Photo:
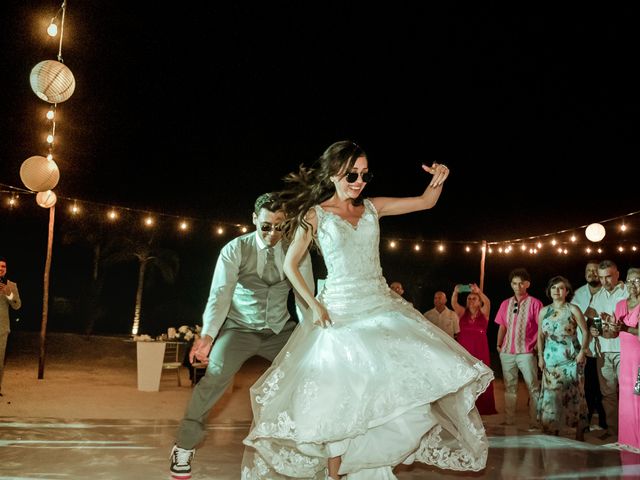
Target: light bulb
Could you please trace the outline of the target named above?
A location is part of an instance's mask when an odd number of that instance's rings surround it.
[[[56,36],[58,32],[58,28],[56,24],[53,20],[52,20],[50,24],[47,29],[47,32],[49,36],[54,37]]]

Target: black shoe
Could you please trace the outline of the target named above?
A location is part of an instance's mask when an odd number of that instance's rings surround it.
[[[195,453],[195,449],[183,449],[174,444],[170,457],[171,461],[170,470],[172,479],[183,480],[191,479],[191,462]]]

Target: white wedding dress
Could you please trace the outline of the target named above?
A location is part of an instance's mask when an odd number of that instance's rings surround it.
[[[482,421],[474,402],[493,378],[493,372],[388,288],[379,262],[379,232],[377,212],[371,201],[365,200],[365,212],[356,226],[316,205],[319,245],[327,267],[327,279],[317,298],[326,306],[334,325],[325,329],[306,322],[298,326],[272,365],[251,388],[254,421],[250,432],[244,441],[246,447],[242,468],[242,480],[305,478],[324,479],[328,457],[342,456],[340,474],[351,480],[395,480],[392,469],[397,464],[418,461],[445,469],[478,471],[486,466],[488,445]]]

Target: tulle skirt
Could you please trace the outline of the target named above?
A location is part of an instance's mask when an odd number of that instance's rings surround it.
[[[488,444],[481,418],[475,406],[476,399],[487,387],[493,378],[492,371],[438,328],[424,320],[423,316],[404,300],[390,295],[371,308],[363,308],[356,313],[330,314],[335,325],[324,329],[307,322],[299,325],[272,365],[250,389],[254,418],[251,430],[244,442],[247,447],[242,468],[242,479],[324,478],[328,458],[342,456],[340,472],[350,480],[394,479],[392,469],[396,464],[418,461],[445,469],[478,471],[486,466]]]

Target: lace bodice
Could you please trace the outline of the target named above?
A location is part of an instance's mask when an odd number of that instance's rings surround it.
[[[326,306],[331,314],[345,315],[362,313],[363,309],[373,308],[392,299],[387,284],[382,274],[379,253],[379,228],[377,211],[372,203],[365,199],[363,215],[355,226],[334,213],[327,211],[318,205],[315,207],[318,217],[318,225],[317,240],[327,268],[327,279],[318,297]],[[363,304],[365,298],[367,303]]]

